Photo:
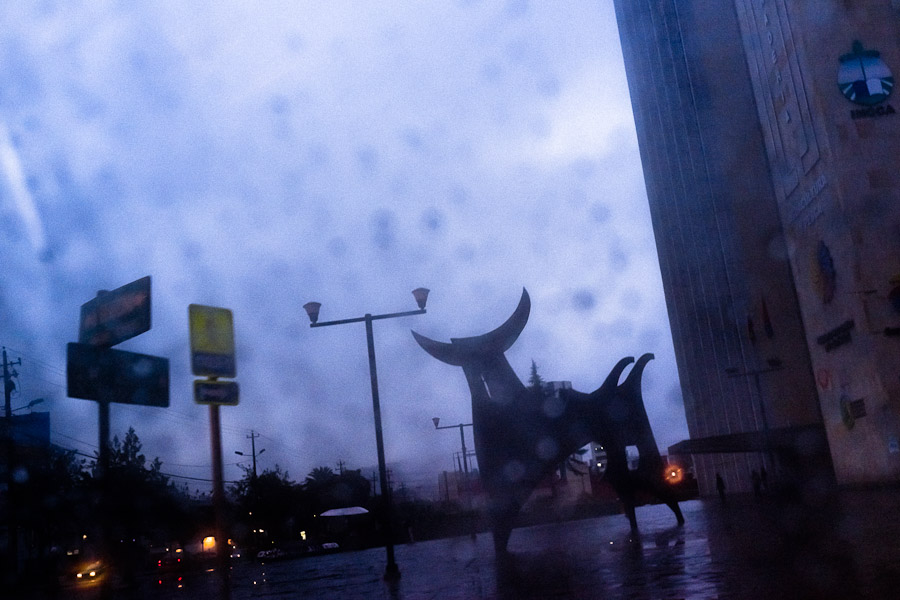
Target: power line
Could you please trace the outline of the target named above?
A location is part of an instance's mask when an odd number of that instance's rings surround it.
[[[18,350],[7,348],[18,356],[27,358],[30,363],[35,363],[46,370],[65,378],[67,374],[65,369],[40,360]],[[178,411],[167,407],[166,411],[153,413],[155,417],[160,417],[167,418],[171,420],[179,420],[194,426],[196,423],[196,417]],[[67,390],[67,384],[54,381],[30,373],[27,378],[33,378],[63,390]],[[145,412],[145,409],[152,408],[136,405],[122,404],[117,405],[132,412]],[[223,425],[222,429],[228,432],[238,434],[243,434],[248,430],[245,428]]]
[[[159,471],[160,474],[167,477],[212,483],[212,479],[194,477],[175,474]],[[71,452],[75,455],[95,460],[98,457],[89,455],[72,448],[68,448],[64,446],[57,445],[57,447]],[[234,484],[239,482],[237,481],[225,480],[224,483]]]
[[[31,362],[35,363],[41,366],[47,370],[52,371],[65,377],[65,371],[56,366],[50,364],[40,360],[18,350],[11,348],[7,348],[12,352],[21,357],[27,358]]]
[[[92,447],[92,448],[99,449],[99,447],[95,444],[89,443],[67,435],[62,433],[55,429],[51,429],[51,432],[58,436],[63,437],[81,444]]]

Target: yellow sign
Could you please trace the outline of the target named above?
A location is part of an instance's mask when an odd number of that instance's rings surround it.
[[[190,339],[192,370],[193,374],[198,376],[234,378],[236,374],[234,332],[232,311],[228,309],[193,304],[189,305]]]

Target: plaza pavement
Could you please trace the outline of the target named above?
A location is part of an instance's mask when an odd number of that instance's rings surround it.
[[[686,525],[678,527],[670,510],[663,505],[638,507],[639,534],[631,533],[625,516],[617,515],[515,529],[510,540],[511,560],[501,564],[495,559],[489,534],[398,545],[395,553],[402,577],[395,582],[384,582],[385,550],[380,548],[265,564],[252,561],[236,562],[233,567],[232,600],[264,598],[425,600],[480,599],[674,599],[678,598],[757,599],[779,598],[804,599],[900,598],[900,490],[842,491],[829,506],[812,511],[767,497],[730,496],[724,506],[717,498],[683,502]],[[182,582],[150,582],[141,588],[119,598],[217,598],[215,573],[187,574]]]

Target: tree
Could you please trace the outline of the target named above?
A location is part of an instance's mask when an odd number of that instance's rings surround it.
[[[32,535],[38,555],[44,556],[52,544],[67,543],[80,536],[86,518],[82,507],[86,504],[81,484],[84,476],[81,463],[75,459],[75,450],[64,450],[55,446],[48,446],[25,453],[20,457],[19,470],[23,480],[17,488],[19,525]]]
[[[529,379],[529,383],[530,387],[535,394],[540,396],[544,396],[544,381],[539,374],[537,366],[534,360],[532,360],[531,367],[531,373]]]
[[[315,467],[308,475],[305,482],[306,486],[318,486],[325,485],[333,481],[337,476],[329,466]]]
[[[154,458],[147,467],[147,458],[142,452],[142,444],[133,427],[129,428],[122,441],[115,435],[109,447],[109,466],[103,482],[99,478],[99,456],[93,467],[89,483],[97,499],[98,522],[104,521],[110,524],[109,531],[116,539],[134,539],[145,537],[165,543],[192,533],[183,530],[185,523],[190,521],[185,514],[189,509],[189,501],[169,480],[162,472],[162,463],[158,457]],[[105,502],[100,500],[105,495]]]
[[[370,488],[369,481],[362,475],[360,470],[345,469],[341,474],[335,474],[330,467],[317,467],[310,472],[306,479],[304,486],[313,508],[317,513],[334,508],[340,508],[367,505],[370,497]]]
[[[291,480],[288,473],[276,465],[274,469],[267,469],[254,478],[252,467],[244,467],[244,476],[232,486],[231,491],[235,498],[240,536],[253,547],[260,546],[265,539],[273,541],[282,541],[294,538],[301,525],[305,523],[306,514],[311,512],[301,486]]]

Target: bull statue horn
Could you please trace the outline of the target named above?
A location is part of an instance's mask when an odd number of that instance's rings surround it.
[[[530,314],[531,302],[527,291],[524,287],[517,307],[511,316],[501,325],[491,332],[478,336],[463,338],[451,338],[451,343],[438,342],[413,331],[411,333],[419,345],[434,358],[451,365],[460,366],[471,359],[473,351],[477,353],[496,352],[503,353],[511,347],[520,335],[528,320]]]
[[[624,391],[634,394],[640,394],[641,388],[641,382],[644,369],[649,361],[654,359],[653,353],[644,353],[637,361],[624,382],[619,387]]]

